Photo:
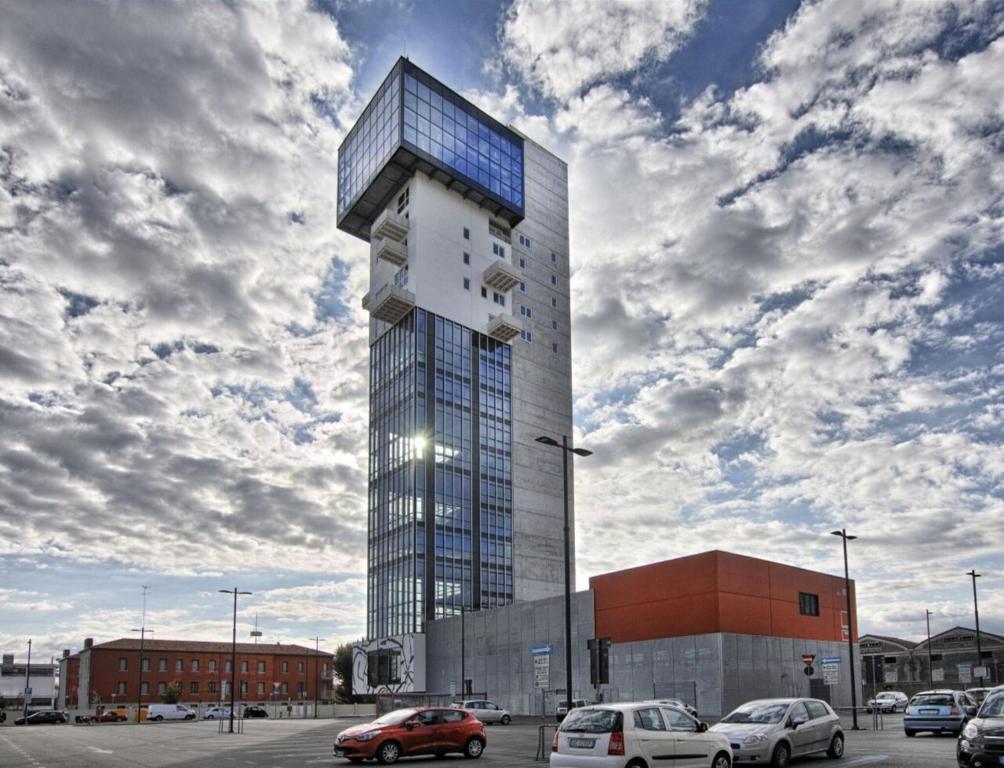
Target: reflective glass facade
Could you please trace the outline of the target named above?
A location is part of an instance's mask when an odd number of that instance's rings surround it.
[[[511,348],[503,343],[418,308],[378,339],[371,349],[370,452],[369,501],[368,637],[381,637],[423,631],[425,620],[512,602],[512,445]]]
[[[498,130],[499,123],[487,118],[479,118],[464,100],[446,89],[439,92],[407,72],[404,77],[404,141],[413,145],[519,209],[523,210],[523,143],[509,139],[509,134]]]
[[[524,142],[522,137],[486,114],[404,58],[399,60],[344,140],[338,153],[338,227],[368,240],[369,227],[403,183],[416,169],[456,180],[459,191],[514,226],[524,215]]]
[[[397,65],[385,80],[339,149],[338,158],[338,211],[344,211],[349,209],[382,169],[400,143],[401,131],[400,95],[401,67]]]

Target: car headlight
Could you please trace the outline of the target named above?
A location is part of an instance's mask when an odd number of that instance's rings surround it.
[[[766,735],[759,733],[755,733],[744,738],[743,743],[744,744],[753,746],[762,744],[767,742],[768,740]]]
[[[965,727],[963,731],[963,736],[968,739],[974,740],[980,738],[980,727],[974,722],[970,722]]]
[[[366,742],[375,739],[379,735],[379,731],[371,731],[353,736],[358,741]]]

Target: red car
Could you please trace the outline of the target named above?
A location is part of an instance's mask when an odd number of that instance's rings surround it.
[[[486,744],[484,725],[470,712],[455,708],[430,708],[397,709],[370,723],[349,728],[339,734],[334,745],[334,756],[347,758],[352,764],[374,758],[384,765],[393,763],[403,756],[426,754],[441,755],[452,752],[459,752],[470,758],[480,758]]]

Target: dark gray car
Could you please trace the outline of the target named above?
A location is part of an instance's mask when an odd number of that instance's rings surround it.
[[[827,703],[816,699],[796,698],[754,700],[740,706],[710,729],[729,737],[735,763],[752,763],[785,768],[792,758],[818,753],[825,753],[833,759],[842,757],[844,749],[844,738],[839,718]]]

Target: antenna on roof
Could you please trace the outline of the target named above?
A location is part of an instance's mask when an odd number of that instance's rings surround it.
[[[250,636],[254,638],[254,644],[257,645],[258,643],[258,638],[262,636],[262,632],[258,630],[258,615],[256,612],[255,617],[254,631],[253,629],[250,633],[249,632]]]

